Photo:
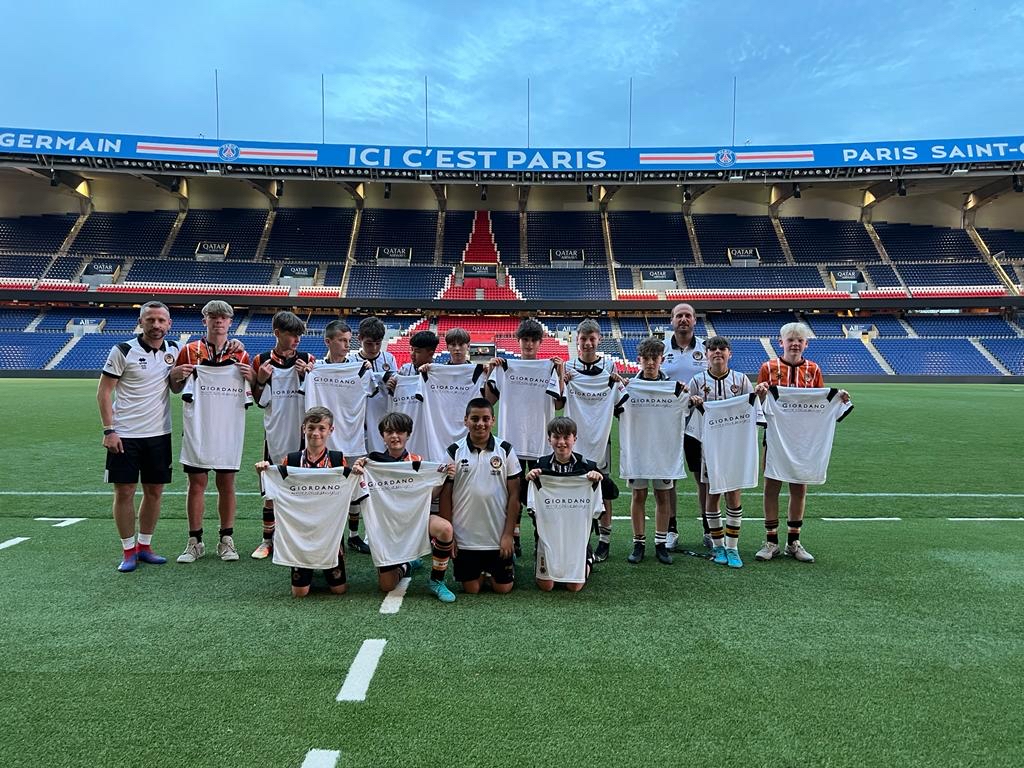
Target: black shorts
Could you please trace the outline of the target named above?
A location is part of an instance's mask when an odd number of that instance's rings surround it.
[[[187,474],[205,474],[211,471],[219,474],[223,473],[232,474],[238,473],[239,469],[216,469],[197,467],[185,464],[182,465],[183,471]]]
[[[702,456],[702,445],[700,441],[689,435],[684,435],[684,452],[687,469],[699,481],[700,477]]]
[[[461,582],[476,580],[485,572],[490,574],[494,583],[499,584],[508,584],[514,582],[514,562],[512,558],[501,558],[499,550],[460,550],[454,560],[454,577],[456,581]]]
[[[121,437],[124,453],[107,452],[105,468],[105,483],[137,483],[141,479],[142,484],[166,484],[171,482],[172,473],[171,434],[141,438]]]
[[[538,465],[538,459],[524,459],[520,458],[520,463],[522,471],[519,487],[520,501],[520,505],[525,507],[527,503],[529,483],[525,479],[526,474]]]

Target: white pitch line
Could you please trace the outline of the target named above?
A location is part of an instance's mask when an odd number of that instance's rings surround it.
[[[301,768],[335,768],[340,757],[340,751],[334,750],[312,749],[307,752]]]
[[[87,518],[67,518],[45,517],[38,517],[33,520],[38,521],[54,522],[53,527],[67,527],[76,523],[87,520]]]
[[[0,550],[8,548],[16,545],[25,541],[29,541],[30,537],[16,537],[0,543]]]
[[[362,644],[350,668],[342,687],[336,697],[336,701],[365,701],[368,687],[373,677],[387,641],[383,639],[367,639]]]
[[[385,596],[379,610],[380,614],[398,614],[408,587],[411,581],[411,577],[404,577],[399,582],[397,586]]]
[[[839,522],[851,522],[874,521],[901,521],[901,517],[822,517],[822,521]]]
[[[1024,521],[1024,518],[1020,517],[975,517],[971,518],[965,517],[950,517],[946,520],[957,522],[1005,522],[1009,521],[1018,522]]]

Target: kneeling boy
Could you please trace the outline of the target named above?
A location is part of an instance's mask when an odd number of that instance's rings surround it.
[[[593,520],[600,516],[603,506],[600,486],[603,476],[594,463],[573,451],[577,433],[577,424],[568,417],[555,417],[547,425],[548,441],[554,452],[539,459],[536,467],[527,473],[528,489],[528,503],[538,536],[536,567],[536,583],[542,591],[551,591],[557,583],[564,584],[568,591],[577,592],[583,588],[590,574],[594,558],[589,543]]]
[[[519,488],[522,471],[518,457],[510,444],[491,434],[494,421],[493,407],[485,398],[474,398],[467,403],[465,419],[468,435],[447,448],[447,452],[455,467],[454,478],[443,486],[440,499],[440,516],[451,522],[458,550],[454,560],[455,580],[461,583],[464,591],[471,594],[480,593],[487,574],[494,593],[509,593],[514,585],[513,534],[519,515]]]

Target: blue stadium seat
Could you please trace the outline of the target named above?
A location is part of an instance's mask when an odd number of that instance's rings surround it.
[[[166,259],[139,259],[134,262],[125,279],[132,282],[243,284],[268,285],[273,275],[274,265],[270,263],[218,262]]]
[[[608,272],[604,269],[578,269],[522,268],[513,267],[508,269],[515,286],[526,299],[566,299],[570,297],[583,300],[599,300],[612,298]]]
[[[445,215],[444,234],[444,241],[442,255],[442,264],[456,264],[461,263],[464,251],[468,243],[472,230],[475,215],[475,211],[448,210]]]
[[[807,353],[807,357],[819,365],[826,380],[833,376],[854,375],[886,375],[886,373],[860,339],[816,338],[810,341]]]
[[[218,210],[190,209],[176,238],[169,255],[178,258],[194,258],[199,243],[203,241],[212,242],[226,242],[230,244],[227,259],[234,261],[249,261],[254,260],[268,214],[267,210],[226,208]],[[242,281],[211,280],[208,282],[250,282]],[[133,276],[133,280],[145,279]]]
[[[712,315],[708,318],[718,334],[729,339],[747,337],[766,337],[773,340],[778,337],[779,330],[784,324],[798,320],[792,313],[723,312]]]
[[[1004,338],[980,339],[983,345],[1012,375],[1024,376],[1024,338],[1017,337],[1012,339]]]
[[[356,264],[351,267],[347,296],[354,298],[418,298],[433,299],[444,287],[446,279],[452,272],[450,267],[419,266],[414,268],[408,267],[390,267],[367,264]]]
[[[1002,282],[989,265],[979,260],[971,262],[917,263],[904,263],[896,266],[908,286],[926,286],[1002,285]]]
[[[899,223],[877,222],[873,226],[893,262],[919,261],[936,261],[946,259],[969,260],[978,260],[981,256],[966,230]]]
[[[795,261],[799,263],[819,263],[827,261],[843,262],[874,261],[878,259],[879,255],[864,225],[857,221],[840,221],[821,219],[807,219],[800,217],[780,217],[781,224]]]
[[[658,213],[646,211],[617,211],[608,213],[609,226],[614,257],[617,262],[625,264],[660,266],[670,266],[695,263],[683,213]]]
[[[584,249],[585,263],[589,266],[603,266],[607,263],[600,214],[595,212],[537,212],[527,212],[527,238],[530,264],[538,266],[550,264],[550,249]]]
[[[5,331],[21,331],[38,316],[40,311],[35,309],[0,308],[0,330]]]
[[[881,353],[897,375],[987,376],[1000,374],[985,357],[966,339],[948,339],[938,340],[907,338],[903,339],[879,339],[872,341],[875,348]]]
[[[63,243],[77,219],[76,214],[49,214],[38,216],[26,216],[15,218],[0,218],[0,253],[32,253],[55,254]]]
[[[1002,318],[996,315],[922,315],[908,314],[905,319],[920,337],[1017,337],[1017,332]]]
[[[0,369],[14,370],[29,369],[42,369],[67,342],[72,336],[64,333],[34,333],[0,332]]]
[[[688,289],[797,289],[808,288],[821,289],[826,287],[817,268],[809,266],[762,266],[745,268],[721,267],[683,267],[681,271]]]
[[[293,260],[319,262],[343,262],[347,256],[354,220],[354,208],[343,208],[312,207],[307,209],[278,208],[264,254],[264,259],[280,261]]]
[[[703,260],[707,264],[728,264],[727,248],[757,247],[761,263],[785,263],[785,257],[769,216],[741,216],[730,214],[694,214],[692,218]]]
[[[520,258],[520,245],[519,216],[518,212],[502,211],[490,211],[492,229],[501,262],[507,265],[518,265]]]
[[[95,212],[90,215],[76,237],[72,246],[72,253],[79,255],[131,257],[155,257],[159,256],[177,216],[177,211],[161,210],[157,211],[135,211],[119,213]]]
[[[412,264],[433,264],[436,239],[437,212],[428,210],[386,209],[363,209],[355,254],[356,260],[362,263],[375,264],[378,247],[403,247],[412,249]]]

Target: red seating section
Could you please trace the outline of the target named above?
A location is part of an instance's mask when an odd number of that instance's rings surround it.
[[[476,263],[495,264],[499,262],[499,257],[492,232],[489,213],[485,211],[476,211],[470,238],[464,252],[463,263]]]

